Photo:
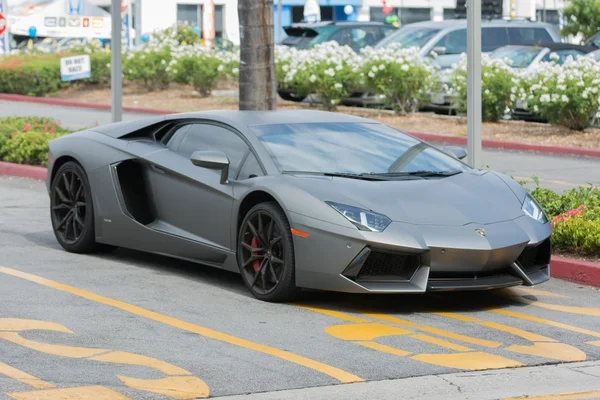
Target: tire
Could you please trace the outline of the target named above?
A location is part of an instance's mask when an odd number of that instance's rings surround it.
[[[249,290],[257,299],[270,302],[288,302],[294,299],[300,291],[295,284],[295,260],[292,236],[289,223],[284,213],[276,202],[266,202],[254,206],[246,215],[242,223],[238,236],[238,246],[237,250],[238,264],[243,281]],[[269,243],[266,247],[263,243]]]
[[[299,96],[295,94],[289,92],[279,91],[278,93],[280,97],[284,100],[296,102],[301,102],[307,97],[305,96]]]
[[[73,161],[69,161],[60,167],[52,181],[50,195],[51,199],[50,210],[52,226],[56,238],[60,245],[68,252],[84,254],[116,249],[115,247],[96,243],[95,237],[93,201],[90,186],[85,172],[81,165]]]

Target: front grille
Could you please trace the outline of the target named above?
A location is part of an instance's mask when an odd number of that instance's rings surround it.
[[[550,264],[551,248],[551,244],[550,239],[547,239],[543,242],[535,246],[525,248],[517,260],[520,266],[527,272],[535,271],[541,267]]]
[[[372,280],[373,277],[379,280],[396,280],[407,281],[411,279],[414,273],[419,266],[420,262],[420,258],[418,255],[404,254],[376,251],[371,252],[358,273],[357,280]]]

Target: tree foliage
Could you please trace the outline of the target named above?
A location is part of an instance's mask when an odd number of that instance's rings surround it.
[[[566,24],[561,33],[564,35],[576,35],[580,33],[582,35],[584,40],[592,36],[600,30],[600,0],[571,0],[571,4],[563,11],[566,18]]]

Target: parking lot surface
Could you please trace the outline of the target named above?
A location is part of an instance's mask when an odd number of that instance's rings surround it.
[[[0,176],[0,399],[186,399],[254,393],[485,370],[515,368],[600,360],[600,290],[554,279],[536,288],[521,288],[479,293],[444,293],[421,295],[358,296],[335,293],[305,292],[295,304],[269,304],[251,298],[238,275],[168,258],[120,249],[109,254],[91,255],[68,254],[56,243],[49,221],[48,196],[42,182]]]

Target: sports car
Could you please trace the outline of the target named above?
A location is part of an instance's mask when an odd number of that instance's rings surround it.
[[[386,125],[363,118],[320,111],[298,110],[290,111],[218,111],[177,114],[95,127],[50,141],[47,185],[51,201],[51,221],[58,243],[69,252],[86,253],[122,247],[165,255],[239,273],[253,296],[266,301],[290,301],[302,288],[357,293],[395,293],[458,290],[480,290],[538,284],[549,279],[552,228],[544,211],[522,186],[507,176],[492,171],[471,168],[461,161],[467,154],[460,148],[437,148]]]

